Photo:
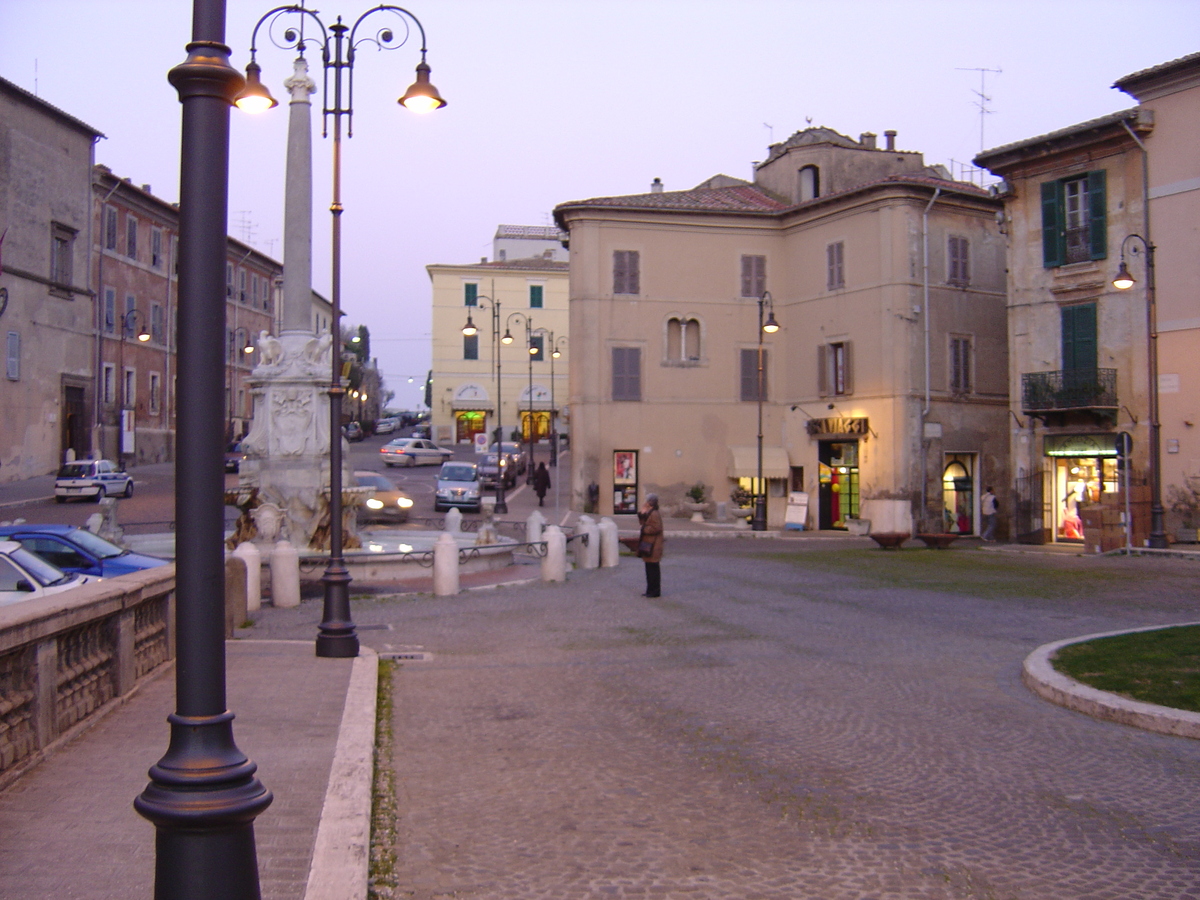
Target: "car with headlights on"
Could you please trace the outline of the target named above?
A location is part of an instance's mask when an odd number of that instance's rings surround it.
[[[168,565],[170,561],[157,557],[133,552],[123,548],[83,528],[57,524],[23,524],[0,527],[0,540],[17,541],[23,547],[64,571],[109,578],[140,570]]]
[[[401,524],[407,521],[414,502],[408,494],[400,490],[386,477],[380,473],[368,471],[355,471],[354,476],[358,486],[371,489],[358,511],[359,522],[385,522]]]
[[[477,512],[482,509],[481,484],[476,463],[456,462],[444,463],[439,473],[436,488],[434,510],[441,511],[455,507]]]
[[[89,499],[98,502],[106,496],[133,497],[133,478],[112,461],[102,459],[98,460],[83,460],[66,463],[57,472],[54,488],[55,502],[62,503],[74,498]]]
[[[445,462],[453,457],[453,450],[441,447],[426,439],[399,438],[391,441],[380,448],[381,461],[388,467],[398,466],[437,465]]]
[[[480,455],[477,461],[478,472],[481,483],[484,487],[496,487],[502,478],[505,489],[510,488],[516,483],[516,471],[511,459],[507,454],[499,454],[491,452]]]
[[[514,478],[525,473],[528,467],[528,455],[524,447],[521,443],[513,441],[493,442],[489,448],[490,452],[502,451],[512,460],[514,467]]]
[[[23,547],[16,541],[0,540],[0,605],[6,605],[47,596],[101,580],[94,576],[65,572]]]

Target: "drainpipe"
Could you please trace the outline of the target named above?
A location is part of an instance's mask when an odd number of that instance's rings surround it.
[[[924,403],[920,418],[920,428],[922,474],[921,478],[922,492],[921,527],[926,530],[928,511],[928,444],[925,434],[925,424],[931,405],[930,364],[929,263],[929,240],[928,217],[930,210],[940,195],[942,189],[936,186],[933,194],[922,215],[923,267],[923,311]]]

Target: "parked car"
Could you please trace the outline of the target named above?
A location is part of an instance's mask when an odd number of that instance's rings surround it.
[[[93,576],[65,572],[23,547],[17,541],[0,541],[0,606],[46,596],[100,580]]]
[[[399,420],[393,417],[385,417],[376,421],[375,430],[375,434],[389,434],[395,432],[399,425]]]
[[[87,498],[97,502],[105,496],[116,496],[131,497],[133,493],[133,478],[111,461],[102,459],[77,461],[64,464],[57,473],[54,490],[56,502],[62,503],[71,498]]]
[[[413,438],[430,439],[431,433],[428,426],[418,426],[411,431],[410,436]]]
[[[407,521],[414,502],[408,494],[400,490],[384,475],[368,471],[354,471],[357,486],[370,488],[371,492],[367,497],[363,505],[359,507],[358,516],[360,522],[381,521],[399,524]]]
[[[438,476],[435,497],[435,511],[442,511],[450,507],[459,507],[478,512],[482,508],[481,485],[476,464],[464,462],[448,462],[443,464]]]
[[[227,473],[236,473],[240,471],[240,466],[241,462],[245,457],[245,453],[240,440],[229,444],[225,453],[224,462],[224,468]]]
[[[363,441],[365,434],[359,422],[352,421],[343,426],[343,431],[346,438],[349,442],[354,442]]]
[[[500,449],[514,461],[515,467],[515,477],[524,474],[528,467],[528,458],[524,444],[514,441],[505,441],[498,444],[494,441],[488,449],[492,452],[496,452]]]
[[[381,458],[386,466],[410,466],[443,463],[453,457],[453,451],[439,446],[426,439],[398,438],[384,445],[380,450]]]
[[[481,455],[477,461],[477,465],[481,484],[485,487],[495,487],[499,481],[499,472],[503,470],[503,481],[505,488],[512,487],[516,481],[516,471],[511,459],[507,454],[501,455],[494,452],[490,452]]]
[[[103,577],[114,577],[135,571],[167,565],[168,560],[129,551],[85,529],[74,526],[54,524],[20,524],[0,527],[0,540],[17,541],[24,548],[64,571]]]

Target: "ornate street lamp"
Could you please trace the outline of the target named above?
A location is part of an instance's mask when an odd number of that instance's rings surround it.
[[[1126,264],[1126,246],[1132,241],[1140,242],[1145,253],[1147,325],[1148,329],[1149,431],[1149,462],[1151,489],[1151,516],[1149,542],[1151,548],[1166,549],[1168,545],[1164,522],[1164,509],[1162,501],[1161,452],[1159,403],[1155,259],[1155,246],[1140,234],[1129,234],[1122,240],[1118,272],[1112,283],[1117,290],[1128,290],[1136,283]],[[1137,253],[1137,246],[1130,248],[1130,255]]]
[[[779,330],[779,326],[774,317],[773,310],[773,301],[769,291],[765,291],[757,301],[758,309],[757,387],[757,477],[755,495],[755,505],[751,529],[764,532],[767,528],[766,495],[763,468],[763,409],[765,389],[764,376],[764,356],[763,337],[764,333],[773,334]],[[769,313],[767,319],[764,323],[764,307]]]
[[[508,510],[505,493],[505,478],[502,463],[505,457],[503,449],[504,436],[502,422],[501,369],[501,337],[499,329],[499,322],[501,311],[501,302],[480,294],[476,299],[480,308],[486,308],[490,310],[492,322],[492,341],[494,346],[496,385],[496,394],[497,476],[495,513],[507,514]],[[469,311],[466,325],[461,329],[464,336],[474,336],[479,332],[473,321]]]
[[[538,351],[533,342],[533,330],[531,317],[518,311],[510,314],[506,320],[505,332],[501,339],[502,344],[511,344],[514,339],[510,332],[508,323],[515,319],[519,321],[523,321],[526,329],[526,339],[525,343],[528,353],[529,386],[528,391],[529,401],[528,436],[529,453],[527,463],[527,483],[532,483],[534,464],[534,451],[533,447],[535,426],[533,399],[533,369],[532,365],[534,357],[538,355]]]
[[[123,462],[125,423],[127,417],[133,417],[133,429],[136,428],[133,393],[126,378],[124,363],[125,354],[124,349],[127,338],[136,335],[136,339],[143,344],[152,339],[144,324],[144,315],[135,308],[127,311],[121,318],[122,325],[119,362],[121,389],[121,400],[120,417],[117,423],[118,433],[118,451],[117,458],[119,462]],[[135,332],[135,325],[139,320],[143,325]]]
[[[328,136],[328,119],[333,117],[333,148],[331,332],[335,336],[330,391],[330,558],[322,579],[324,590],[324,610],[316,641],[316,655],[323,657],[353,657],[358,655],[359,642],[351,615],[348,590],[351,579],[343,558],[342,448],[341,427],[343,388],[340,346],[341,292],[341,141],[342,117],[347,119],[347,137],[352,137],[353,74],[357,47],[368,43],[390,51],[406,45],[413,23],[419,31],[421,60],[416,69],[416,80],[397,102],[413,112],[427,112],[447,105],[429,81],[430,68],[425,60],[427,49],[423,26],[413,14],[398,6],[380,5],[360,15],[351,26],[344,25],[340,16],[328,29],[315,11],[294,4],[269,10],[254,27],[245,87],[235,100],[240,109],[253,112],[272,108],[277,104],[261,81],[256,58],[258,31],[267,22],[268,35],[278,48],[297,50],[302,55],[309,46],[320,49],[324,76],[323,113],[323,136]],[[393,14],[404,28],[399,34],[388,27],[358,38],[358,30],[371,15],[385,12]],[[306,36],[304,28],[286,27],[279,42],[270,30],[277,21],[287,15],[299,15],[301,26],[311,20],[320,29],[320,38]],[[343,75],[347,84],[343,94]]]

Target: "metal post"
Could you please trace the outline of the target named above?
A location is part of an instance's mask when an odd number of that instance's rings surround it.
[[[767,528],[765,485],[763,479],[763,398],[764,390],[763,325],[763,310],[768,298],[765,295],[758,299],[758,337],[757,360],[757,480],[755,488],[755,505],[751,530],[764,532]]]
[[[239,900],[257,900],[260,896],[253,822],[273,798],[255,776],[256,766],[235,745],[225,692],[222,397],[213,387],[223,384],[224,298],[230,106],[244,79],[228,64],[224,0],[194,0],[192,42],[187,45],[188,59],[168,73],[182,103],[179,269],[179,384],[176,506],[189,512],[177,522],[177,614],[176,711],[168,717],[171,741],[164,757],[150,769],[150,783],[134,802],[135,809],[156,826],[155,900],[201,900],[217,896]]]
[[[1161,450],[1161,428],[1159,408],[1158,345],[1156,298],[1155,246],[1145,239],[1147,278],[1148,356],[1149,382],[1149,421],[1151,480],[1151,517],[1149,543],[1150,548],[1166,549],[1168,545],[1164,522],[1164,509],[1162,497]]]
[[[528,358],[529,380],[529,408],[528,431],[529,456],[527,466],[527,484],[533,484],[534,466],[534,447],[535,427],[533,385],[533,360],[532,329],[531,318],[527,316],[526,321],[527,336],[526,349]]]
[[[555,395],[555,367],[554,363],[557,352],[557,346],[553,331],[550,331],[550,363],[551,399],[550,422],[550,456],[549,465],[553,468],[557,468],[558,445],[558,438],[556,425],[557,417],[557,411]]]
[[[504,436],[502,422],[502,388],[501,365],[501,335],[499,330],[500,302],[491,298],[490,303],[492,318],[492,334],[496,357],[497,401],[497,426],[498,438],[496,442],[497,448],[497,463],[498,473],[495,510],[496,514],[508,514],[504,473],[500,464],[504,456],[503,447]]]

